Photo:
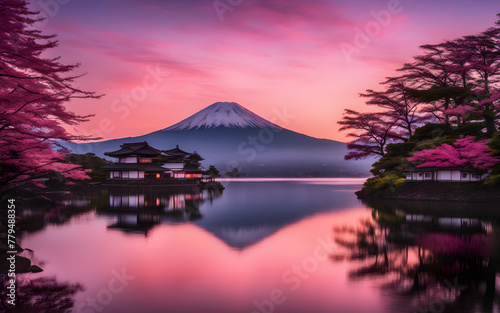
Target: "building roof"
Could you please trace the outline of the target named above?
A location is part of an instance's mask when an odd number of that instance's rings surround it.
[[[175,170],[176,173],[180,173],[193,174],[203,174],[203,171],[199,170],[186,170],[182,169],[184,170]]]
[[[178,145],[177,144],[176,148],[168,150],[163,150],[164,153],[170,156],[187,156],[191,154],[192,153],[189,153],[180,149]]]
[[[158,157],[158,161],[164,163],[184,163],[185,156],[177,155],[167,155],[163,154]]]
[[[404,171],[407,172],[428,172],[444,170],[459,170],[462,172],[477,172],[475,169],[471,168],[448,167],[447,167],[415,167]]]
[[[168,169],[152,163],[114,163],[100,168],[106,171],[135,171],[156,172],[163,172],[168,171]]]
[[[144,156],[154,157],[160,155],[162,151],[154,148],[149,145],[146,141],[142,142],[130,143],[125,143],[121,145],[121,149],[112,152],[108,152],[104,153],[104,155],[117,158],[135,155]]]

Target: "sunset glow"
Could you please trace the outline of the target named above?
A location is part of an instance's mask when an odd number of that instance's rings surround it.
[[[82,63],[79,73],[88,73],[76,83],[81,88],[105,94],[100,100],[71,101],[68,108],[80,114],[95,114],[95,118],[72,131],[81,134],[89,133],[108,139],[141,135],[167,127],[218,101],[234,101],[265,118],[289,129],[316,137],[346,141],[337,124],[345,107],[364,111],[364,104],[357,94],[369,88],[378,89],[377,84],[419,53],[419,45],[438,42],[482,31],[493,25],[500,10],[500,1],[453,1],[453,7],[446,1],[379,0],[375,1],[278,0],[270,1],[257,0],[227,1],[192,0],[188,1],[132,0],[112,1],[66,1],[63,5],[52,1],[34,1],[31,8],[49,18],[37,26],[46,34],[58,34],[59,47],[51,52],[51,57],[61,55],[64,63]],[[284,112],[293,117],[285,120],[278,117]]]

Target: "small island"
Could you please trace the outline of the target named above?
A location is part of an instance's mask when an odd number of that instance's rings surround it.
[[[498,52],[500,32],[500,20],[496,25],[476,35],[470,35],[436,44],[421,45],[421,54],[414,57],[413,62],[403,64],[397,71],[399,75],[388,78],[381,83],[383,89],[379,91],[369,89],[359,95],[366,100],[367,105],[376,107],[375,112],[362,112],[346,109],[343,117],[339,122],[341,131],[349,131],[348,136],[354,138],[348,145],[349,152],[344,158],[356,160],[373,158],[375,162],[370,171],[374,176],[368,179],[357,195],[361,198],[390,198],[420,200],[500,201],[500,60]]]

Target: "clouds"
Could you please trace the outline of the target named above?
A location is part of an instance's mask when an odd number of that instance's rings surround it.
[[[386,9],[390,0],[244,0],[227,12],[222,23],[215,11],[212,0],[104,0],[83,1],[70,1],[59,9],[58,15],[52,16],[42,31],[59,35],[60,47],[52,56],[62,55],[64,60],[82,63],[82,71],[90,73],[79,81],[83,86],[108,95],[102,99],[82,104],[78,102],[70,103],[79,113],[97,113],[97,121],[88,123],[90,128],[101,118],[110,116],[109,104],[123,93],[127,94],[140,83],[148,66],[160,66],[167,75],[161,86],[149,92],[140,109],[134,112],[133,130],[130,121],[116,121],[116,131],[106,135],[106,139],[140,134],[166,127],[214,102],[228,100],[238,102],[264,117],[271,116],[273,108],[287,106],[290,111],[305,118],[286,127],[315,136],[342,139],[333,126],[345,106],[362,107],[362,101],[356,95],[368,88],[377,89],[377,83],[387,76],[394,75],[394,70],[418,52],[418,45],[441,41],[443,37],[458,36],[468,30],[473,32],[494,24],[496,8],[500,11],[497,1],[481,0],[481,6],[469,1],[455,1],[452,8],[438,1],[423,0],[419,1],[400,0],[404,10],[393,17],[390,23],[348,62],[339,47],[342,42],[352,43],[357,29],[374,20],[371,12]],[[445,25],[445,33],[438,25]]]
[[[205,79],[213,79],[214,75],[200,66],[184,61],[176,52],[170,51],[179,43],[153,39],[90,27],[82,26],[76,26],[70,27],[62,26],[58,32],[64,43],[74,49],[83,52],[113,59],[117,62],[122,63],[126,66],[143,66],[152,65],[159,66],[169,71],[171,75],[188,76]]]

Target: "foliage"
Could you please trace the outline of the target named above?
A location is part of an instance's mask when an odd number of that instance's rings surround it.
[[[484,181],[484,185],[490,187],[496,186],[500,186],[500,174],[494,174],[490,176]]]
[[[385,173],[377,177],[368,178],[366,182],[364,183],[363,188],[361,192],[368,196],[380,196],[394,191],[405,183],[406,179],[401,177],[400,173],[392,171],[392,172]]]
[[[491,176],[486,179],[484,183],[487,186],[500,186],[500,161],[499,163],[495,165],[492,169],[491,174]],[[492,138],[488,144],[494,156],[500,157],[500,131],[495,133],[492,137]]]
[[[111,163],[111,162],[97,156],[93,153],[80,154],[76,154],[70,153],[65,158],[66,162],[71,164],[80,165],[82,169],[88,169],[92,171],[87,174],[92,180],[96,181],[105,180],[110,174],[100,168],[102,167]]]
[[[0,74],[0,161],[2,166],[0,173],[0,192],[4,192],[55,171],[73,179],[87,179],[86,172],[77,165],[64,162],[66,151],[56,149],[59,145],[58,141],[84,140],[90,137],[70,135],[64,125],[76,125],[87,120],[91,116],[81,116],[67,110],[64,104],[74,98],[99,98],[96,94],[78,89],[74,85],[74,80],[80,76],[70,75],[79,65],[62,65],[57,58],[51,59],[42,57],[44,52],[57,46],[54,36],[44,35],[32,25],[38,20],[32,18],[36,13],[29,11],[26,2],[21,0],[6,0],[0,2]]]
[[[397,122],[389,117],[376,113],[362,113],[352,110],[346,109],[342,120],[337,123],[343,126],[339,130],[348,130],[353,131],[346,136],[356,138],[348,144],[347,147],[350,151],[345,157],[346,160],[353,159],[363,159],[374,155],[381,156],[385,156],[385,147],[391,138],[395,138],[392,129]]]
[[[434,149],[430,149],[419,151],[413,154],[413,156],[408,158],[409,161],[418,163],[417,167],[448,167],[471,168],[481,171],[492,167],[498,163],[500,159],[497,157],[493,156],[487,144],[488,140],[476,140],[476,138],[472,136],[468,136],[457,140],[452,144],[443,144]]]
[[[429,118],[427,114],[419,113],[421,103],[415,98],[410,96],[410,89],[408,85],[413,83],[401,77],[393,77],[380,84],[386,87],[385,91],[374,91],[370,89],[359,95],[368,99],[366,104],[370,105],[374,105],[384,109],[383,115],[389,118],[389,120],[394,121],[394,131],[392,133],[393,137],[398,140],[407,141],[412,135],[417,126]]]
[[[418,142],[431,139],[434,139],[438,137],[454,137],[453,128],[449,125],[437,123],[428,123],[418,128],[415,132],[411,139],[412,142]]]
[[[402,186],[406,183],[406,178],[401,178],[397,179],[394,183],[394,186],[396,189]]]
[[[485,127],[484,123],[475,122],[473,123],[469,123],[458,126],[452,126],[444,124],[429,123],[422,126],[417,129],[414,134],[410,139],[413,142],[419,142],[432,139],[441,138],[451,139],[451,140],[460,138],[460,136],[468,136],[466,135],[474,136],[479,138],[484,137],[484,133],[481,130]]]
[[[370,172],[377,176],[387,171],[392,171],[396,170],[401,172],[406,169],[406,157],[408,157],[415,146],[415,143],[409,142],[407,143],[388,144],[386,149],[387,151],[385,156],[378,161],[373,164],[373,168]]]
[[[500,156],[500,131],[498,132],[496,132],[492,137],[492,138],[488,144],[494,156]]]
[[[196,152],[195,152],[191,154],[186,158],[185,157],[185,162],[184,169],[187,170],[200,170],[201,166],[201,161],[205,160]]]
[[[234,168],[232,171],[228,172],[226,172],[226,176],[235,178],[245,176],[245,174],[240,172],[237,168]]]
[[[205,174],[209,175],[213,178],[221,177],[220,172],[214,165],[210,165],[207,171],[205,171]]]
[[[421,45],[421,54],[415,56],[413,61],[405,64],[398,70],[400,76],[390,77],[380,84],[384,89],[377,91],[369,89],[359,95],[366,99],[366,104],[379,107],[375,112],[360,112],[346,109],[343,118],[339,122],[341,131],[348,130],[347,136],[355,139],[347,145],[349,151],[345,159],[358,159],[376,155],[384,159],[390,144],[402,142],[415,142],[415,150],[437,148],[445,144],[449,144],[464,136],[471,136],[479,138],[491,138],[500,126],[500,14],[499,19],[495,26],[475,35],[470,35],[437,44]],[[402,166],[404,161],[397,165],[398,161],[395,156],[376,163],[374,171],[377,175],[384,172],[379,168],[391,170]]]

